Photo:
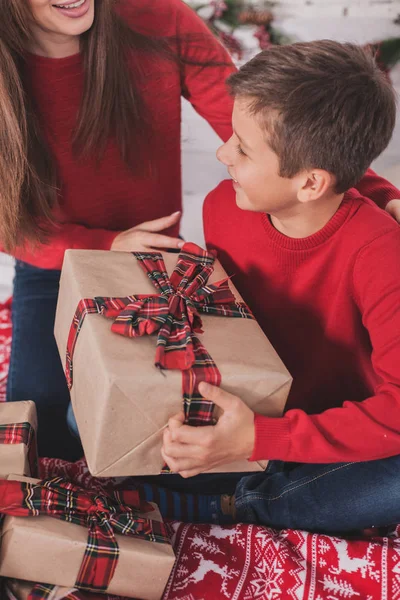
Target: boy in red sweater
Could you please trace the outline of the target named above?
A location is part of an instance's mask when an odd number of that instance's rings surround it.
[[[217,153],[232,177],[208,196],[203,209],[207,246],[217,250],[221,261],[294,378],[285,413],[280,419],[255,415],[239,398],[204,383],[200,391],[225,411],[215,427],[195,428],[184,425],[182,413],[171,419],[164,438],[163,455],[172,470],[187,478],[238,458],[271,460],[267,472],[237,477],[234,495],[198,497],[202,521],[213,515],[281,528],[298,528],[314,531],[343,531],[398,522],[400,518],[400,230],[396,222],[353,188],[370,164],[389,144],[395,121],[395,94],[371,56],[357,46],[324,41],[272,48],[260,54],[228,80],[235,100],[232,137]]]

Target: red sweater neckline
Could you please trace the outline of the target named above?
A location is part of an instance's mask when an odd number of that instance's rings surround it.
[[[262,216],[262,223],[270,239],[278,245],[287,250],[302,251],[314,248],[322,244],[332,236],[343,224],[346,220],[353,204],[354,198],[351,192],[347,192],[344,197],[338,209],[325,226],[314,234],[304,238],[295,238],[289,237],[278,231],[272,224],[269,215],[265,213]]]
[[[81,64],[82,60],[82,54],[79,52],[69,56],[61,58],[57,58],[49,57],[27,52],[26,55],[26,60],[29,67],[39,67],[43,69],[56,70],[76,65]]]

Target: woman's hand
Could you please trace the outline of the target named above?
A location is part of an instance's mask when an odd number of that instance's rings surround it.
[[[168,426],[164,431],[162,454],[163,459],[174,473],[178,473],[185,478],[193,476],[218,466],[239,460],[247,459],[252,455],[255,439],[254,414],[241,399],[217,387],[202,382],[199,386],[200,393],[221,408],[223,412],[216,425],[212,426],[193,427],[184,424],[184,415],[182,411],[169,419]]]
[[[180,249],[185,244],[181,239],[172,237],[158,233],[176,224],[179,220],[181,215],[181,211],[177,211],[169,216],[146,222],[118,234],[115,238],[111,246],[111,251],[140,252],[156,249]]]
[[[399,224],[400,222],[400,199],[394,199],[390,201],[389,201],[385,209]]]

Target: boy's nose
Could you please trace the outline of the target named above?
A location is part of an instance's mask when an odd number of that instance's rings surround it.
[[[229,141],[218,148],[216,155],[218,160],[226,166],[229,166],[231,162],[230,160],[229,143]]]

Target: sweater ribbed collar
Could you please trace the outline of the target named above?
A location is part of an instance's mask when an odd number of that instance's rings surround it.
[[[302,251],[310,249],[322,244],[334,235],[347,219],[354,201],[354,196],[349,190],[345,195],[338,209],[325,226],[317,232],[305,238],[292,238],[285,235],[278,231],[272,224],[269,215],[264,213],[261,216],[263,225],[268,236],[274,243],[285,249]]]
[[[45,56],[35,54],[28,52],[26,54],[26,60],[28,67],[39,69],[45,71],[59,71],[72,66],[78,65],[82,63],[82,57],[81,53],[77,53],[63,58],[53,58]]]

